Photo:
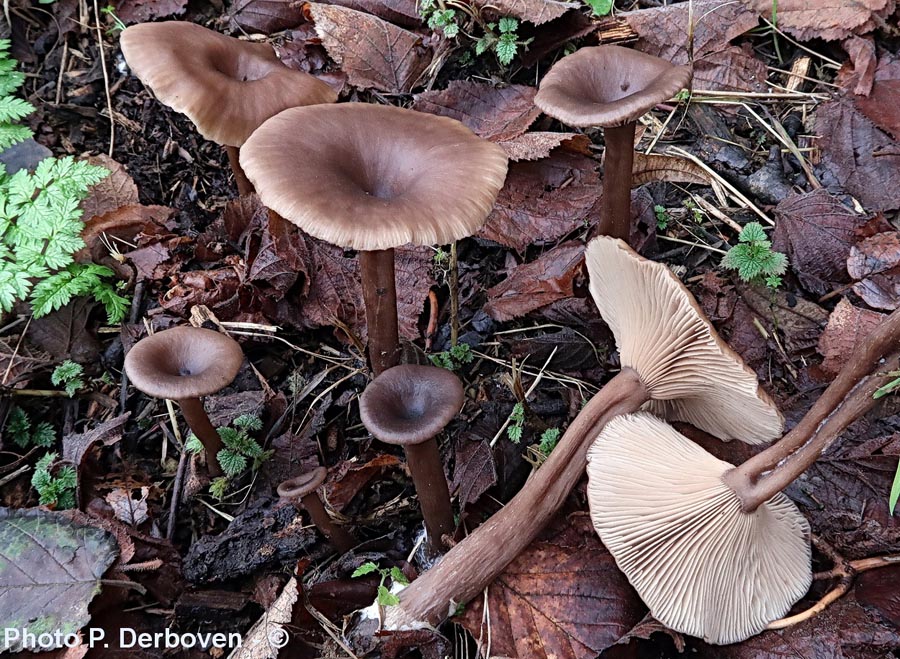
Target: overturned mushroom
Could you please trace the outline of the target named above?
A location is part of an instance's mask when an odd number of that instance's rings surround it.
[[[369,355],[375,375],[399,363],[399,342],[393,249],[409,243],[420,245],[445,244],[473,235],[483,224],[505,179],[508,161],[502,148],[478,137],[456,120],[394,107],[353,103],[288,109],[264,123],[240,149],[240,161],[265,205],[309,234],[338,246],[358,250],[369,340]]]
[[[592,295],[615,336],[621,354],[622,370],[586,404],[545,462],[513,499],[398,595],[401,603],[387,610],[385,623],[390,629],[438,622],[482,590],[527,546],[556,513],[584,471],[588,448],[601,429],[615,416],[635,412],[648,403],[677,418],[690,417],[698,426],[722,439],[738,438],[751,443],[764,442],[781,434],[782,418],[752,372],[716,335],[685,287],[664,265],[644,260],[619,240],[602,237],[591,242],[586,252]],[[709,410],[716,405],[722,409],[715,415]]]
[[[299,510],[306,510],[315,525],[319,530],[340,552],[345,553],[351,550],[356,544],[355,540],[346,529],[334,523],[325,508],[318,494],[318,490],[324,482],[328,471],[323,467],[317,467],[298,476],[284,481],[278,485],[277,492],[281,498],[292,503]]]
[[[309,74],[291,69],[283,64],[269,45],[242,41],[185,21],[134,24],[121,32],[120,43],[126,62],[137,77],[152,90],[161,103],[189,117],[203,137],[225,147],[241,195],[254,190],[239,166],[237,148],[267,119],[287,108],[335,101],[338,95],[332,88]]]
[[[692,69],[690,65],[676,66],[662,59],[638,51],[618,46],[604,45],[581,49],[557,62],[542,79],[534,102],[544,113],[574,127],[603,127],[605,144],[600,220],[595,233],[629,240],[631,220],[630,201],[636,120],[656,105],[668,99],[690,84]]]
[[[184,326],[158,332],[137,342],[125,356],[124,367],[129,379],[136,388],[149,396],[177,401],[190,428],[204,446],[210,475],[216,477],[222,474],[217,458],[223,442],[203,408],[201,397],[216,393],[231,383],[237,374],[245,357],[238,343],[229,337],[216,331],[188,326]]]
[[[812,464],[848,425],[875,405],[874,392],[891,378],[883,373],[897,365],[897,352],[882,360],[888,352],[896,351],[900,335],[900,312],[895,312],[858,346],[839,375],[795,428],[777,443],[737,467],[712,456],[665,423],[646,413],[620,417],[606,425],[589,451],[589,500],[593,523],[602,540],[656,618],[669,627],[716,644],[737,643],[763,630],[770,622],[784,615],[807,591],[812,580],[809,526],[797,507],[780,491]]]
[[[448,370],[432,366],[398,365],[385,371],[370,383],[360,398],[360,413],[363,424],[378,440],[403,447],[422,510],[431,551],[437,553],[443,546],[442,535],[452,535],[455,527],[448,486],[440,459],[436,437],[461,409],[464,401],[464,388],[458,377]]]

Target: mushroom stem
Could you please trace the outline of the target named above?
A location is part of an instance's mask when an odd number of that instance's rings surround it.
[[[223,447],[220,436],[207,415],[199,398],[190,398],[177,401],[182,409],[182,413],[190,428],[204,446],[207,460],[208,471],[211,477],[219,477],[223,474],[217,458],[219,452]]]
[[[351,550],[357,543],[347,530],[334,523],[328,514],[317,492],[312,492],[301,497],[299,505],[295,500],[294,504],[297,509],[305,508],[317,528],[342,554]]]
[[[398,364],[400,358],[395,276],[393,249],[359,251],[359,260],[367,323],[369,354],[371,363],[375,376]]]
[[[900,310],[894,312],[857,346],[836,378],[798,424],[778,442],[725,474],[722,479],[739,495],[744,512],[751,512],[786,487],[809,467],[851,423],[871,409],[875,405],[874,392],[891,378],[876,372],[888,355],[895,350],[900,340]],[[896,352],[889,359],[896,360]]]
[[[247,177],[239,161],[239,151],[238,147],[232,146],[224,146],[225,150],[227,154],[229,162],[235,178],[235,182],[240,196],[244,196],[254,193],[255,189],[253,185]]]
[[[423,515],[430,550],[437,555],[446,547],[442,536],[453,534],[455,526],[448,485],[442,466],[436,440],[432,438],[421,443],[404,446],[407,462]]]
[[[606,235],[629,242],[631,227],[631,190],[636,122],[629,122],[624,125],[604,128],[605,151],[604,158],[601,205],[599,222],[590,236]]]
[[[469,601],[496,577],[521,551],[527,547],[554,516],[584,472],[587,452],[596,435],[611,418],[638,410],[649,398],[646,388],[635,371],[624,367],[600,392],[591,399],[571,424],[545,463],[538,469],[509,503],[446,554],[437,565],[428,570],[399,594],[400,604],[389,608],[386,613],[385,627],[393,630],[419,621],[435,625],[453,613],[457,605]]]

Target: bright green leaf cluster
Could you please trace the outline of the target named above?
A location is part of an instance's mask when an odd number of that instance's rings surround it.
[[[75,469],[70,466],[64,466],[59,468],[54,476],[51,472],[51,468],[58,457],[57,453],[53,452],[45,455],[36,463],[31,483],[38,493],[40,504],[50,506],[56,509],[68,509],[76,507],[75,494],[77,483],[77,475]]]
[[[65,360],[56,367],[51,375],[51,381],[54,386],[64,386],[66,393],[70,398],[74,396],[77,391],[85,387],[85,383],[82,377],[84,371],[83,366],[70,360]]]
[[[446,38],[454,38],[460,33],[460,27],[457,21],[456,11],[437,4],[435,0],[421,0],[418,9],[420,14],[426,21],[429,28],[433,30],[440,29]]]
[[[452,371],[456,371],[464,365],[471,363],[474,359],[474,355],[469,344],[458,344],[453,346],[447,351],[440,352],[430,356],[431,362],[437,366]]]
[[[267,451],[249,434],[262,429],[262,421],[256,415],[244,414],[234,419],[231,426],[219,427],[217,431],[225,447],[215,456],[225,475],[213,480],[210,486],[210,493],[219,500],[223,498],[229,484],[229,480],[239,475],[249,467],[255,471],[272,455],[273,451]],[[200,453],[205,449],[199,439],[192,432],[185,443],[185,450],[191,453]]]
[[[9,56],[10,41],[6,39],[0,39],[0,150],[5,149],[32,136],[31,130],[16,123],[34,111],[34,106],[22,99],[17,98],[11,95],[20,88],[24,81],[24,75],[17,70],[17,62]]]
[[[515,444],[519,444],[521,440],[523,432],[525,420],[525,411],[523,403],[517,402],[514,406],[512,411],[509,416],[510,424],[507,429],[508,438]]]
[[[499,61],[503,66],[508,66],[518,53],[519,46],[527,45],[532,40],[520,41],[517,31],[519,26],[518,20],[511,17],[503,17],[496,23],[485,23],[485,34],[476,42],[475,51],[478,56],[493,49]]]
[[[393,582],[403,585],[408,585],[409,581],[403,573],[398,567],[382,568],[372,561],[369,561],[362,564],[352,573],[351,578],[356,578],[378,572],[381,578],[377,591],[377,601],[380,606],[391,606],[399,604],[399,598],[385,586],[385,581],[389,576]]]
[[[594,15],[600,17],[608,15],[611,11],[613,6],[613,0],[583,0],[591,9]]]
[[[53,445],[56,435],[52,425],[48,422],[41,422],[35,425],[25,411],[17,406],[13,406],[10,411],[6,422],[5,431],[16,445],[23,448],[27,448],[32,446],[49,447]]]
[[[560,430],[557,428],[547,428],[540,437],[539,450],[544,456],[549,456],[549,455],[557,445],[560,435]]]
[[[737,271],[740,278],[745,282],[752,283],[763,281],[770,287],[775,288],[781,284],[781,276],[786,270],[788,264],[786,255],[772,250],[771,243],[768,239],[762,226],[756,222],[751,222],[744,227],[739,236],[739,244],[731,248],[722,259],[721,263],[723,267]]]

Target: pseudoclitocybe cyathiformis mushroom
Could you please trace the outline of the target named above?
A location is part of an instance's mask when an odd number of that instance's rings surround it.
[[[400,358],[393,249],[407,244],[423,245],[446,244],[475,234],[485,222],[506,176],[507,158],[501,147],[482,139],[456,120],[399,108],[358,103],[288,109],[265,122],[240,149],[240,161],[265,205],[312,236],[341,247],[358,250],[366,313],[370,359],[375,375],[397,364]]]
[[[360,414],[364,425],[378,440],[403,447],[422,510],[431,551],[436,554],[443,546],[442,535],[452,535],[455,527],[448,486],[441,463],[436,437],[461,409],[464,401],[464,388],[458,377],[448,370],[432,366],[398,365],[385,371],[370,383],[360,398]]]
[[[322,534],[342,553],[349,551],[356,545],[356,541],[347,530],[333,522],[319,496],[318,490],[324,482],[327,475],[327,470],[320,466],[280,483],[277,489],[279,496],[283,499],[290,502],[299,510],[306,510],[313,522]]]
[[[634,50],[617,46],[604,45],[581,49],[557,62],[542,79],[534,102],[544,113],[574,127],[603,127],[605,144],[600,219],[595,231],[597,235],[607,235],[625,240],[629,239],[631,220],[630,201],[635,130],[637,120],[656,105],[670,98],[690,84],[692,69],[690,65],[676,66],[662,59]]]
[[[739,642],[763,630],[769,623],[785,614],[807,591],[812,580],[809,523],[781,491],[811,465],[845,428],[875,405],[874,392],[892,378],[887,373],[897,367],[900,336],[900,311],[896,311],[859,344],[836,379],[799,423],[783,439],[737,467],[712,456],[659,419],[645,413],[619,417],[605,427],[589,451],[589,500],[594,526],[619,565],[657,619],[673,629],[719,644]]]
[[[648,405],[671,418],[686,419],[721,439],[738,438],[754,444],[780,436],[783,420],[769,397],[761,390],[755,375],[718,337],[685,287],[664,265],[644,260],[619,240],[602,237],[590,242],[586,252],[591,292],[603,317],[614,333],[621,356],[622,370],[581,410],[547,460],[514,498],[504,507],[399,594],[400,604],[387,609],[385,623],[390,629],[425,623],[435,624],[482,590],[527,546],[556,513],[584,471],[588,448],[601,429],[615,416],[634,412]]]
[[[132,384],[145,394],[158,398],[176,400],[190,428],[204,446],[210,476],[217,477],[223,473],[216,458],[223,445],[221,439],[202,406],[201,398],[218,392],[234,380],[244,359],[243,353],[238,343],[229,337],[216,331],[188,326],[184,326],[158,332],[137,342],[125,357],[124,368]]]
[[[126,62],[137,77],[151,89],[160,102],[189,117],[203,137],[225,147],[241,196],[254,190],[239,166],[237,148],[267,119],[287,108],[336,101],[337,93],[325,83],[306,73],[290,69],[281,62],[270,45],[242,41],[185,21],[134,24],[121,32],[120,43]]]

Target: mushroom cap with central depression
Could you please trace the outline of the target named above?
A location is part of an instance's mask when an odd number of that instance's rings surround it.
[[[458,377],[448,370],[433,366],[411,365],[400,365],[386,370],[371,382],[360,397],[360,413],[363,424],[372,435],[383,442],[396,445],[412,445],[421,443],[439,434],[459,411],[464,403],[464,388]]]
[[[570,126],[581,127],[614,127],[633,122],[658,104],[672,97],[691,83],[692,67],[688,65],[677,66],[660,58],[620,46],[604,45],[582,48],[557,62],[543,78],[534,102],[546,114]]]
[[[287,108],[336,101],[338,95],[331,87],[309,74],[290,69],[281,62],[269,44],[245,42],[185,21],[134,24],[123,31],[120,41],[124,57],[134,74],[153,91],[160,102],[189,117],[204,138],[226,146],[239,146],[267,119]]]
[[[505,180],[508,159],[501,147],[482,139],[456,120],[399,108],[357,103],[288,109],[265,122],[241,148],[240,163],[265,205],[312,236],[341,247],[362,250],[383,250],[411,243],[419,245],[445,244],[473,235],[482,227]]]
[[[229,337],[216,331],[189,326],[182,326],[158,332],[137,342],[125,357],[124,368],[132,384],[141,391],[156,398],[180,400],[198,398],[218,392],[233,381],[241,367],[244,357],[239,344]]]
[[[812,580],[809,524],[793,503],[780,492],[751,513],[743,513],[741,500],[721,478],[733,465],[718,459],[648,412],[614,417],[597,437],[588,454],[588,496],[593,526],[654,617],[670,628],[718,644],[736,643],[762,631],[771,622],[781,617],[808,591]]]

